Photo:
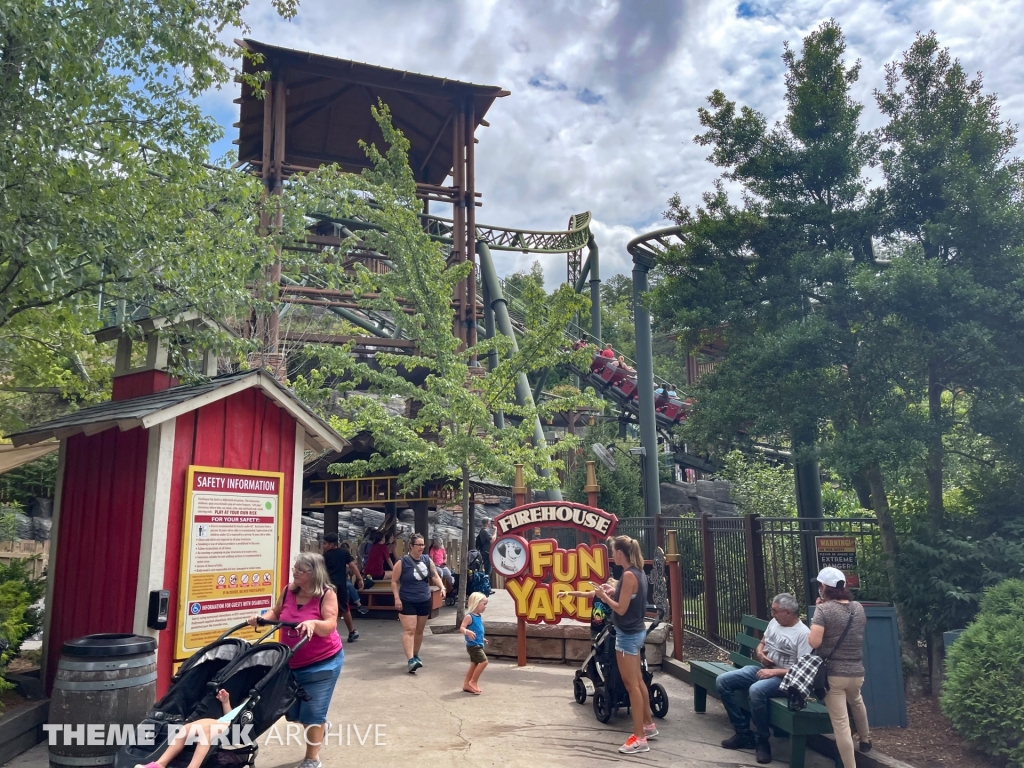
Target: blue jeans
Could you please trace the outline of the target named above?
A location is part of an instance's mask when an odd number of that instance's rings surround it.
[[[738,732],[747,731],[751,719],[758,738],[766,741],[770,735],[768,704],[770,699],[777,694],[783,678],[777,675],[763,680],[757,679],[758,666],[752,665],[720,675],[716,680],[716,688],[733,726]],[[751,712],[749,717],[736,701],[733,692],[747,689]]]

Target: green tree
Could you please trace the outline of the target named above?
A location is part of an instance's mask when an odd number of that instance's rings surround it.
[[[883,228],[894,238],[906,238],[915,248],[902,262],[915,295],[891,306],[910,342],[917,348],[927,410],[926,465],[931,532],[938,532],[944,523],[945,437],[954,426],[954,414],[946,394],[968,394],[984,413],[969,412],[982,431],[995,416],[1021,423],[1021,375],[1024,370],[1022,311],[1019,288],[1024,280],[1024,198],[1024,163],[1010,155],[1016,142],[1015,128],[1000,120],[996,95],[984,93],[981,75],[971,79],[932,33],[919,36],[900,61],[887,66],[886,87],[876,94],[880,110],[890,119],[880,134],[885,143],[880,156],[885,179]]]
[[[414,177],[407,160],[408,140],[393,127],[386,106],[373,109],[389,147],[383,155],[374,145],[365,148],[374,166],[358,177],[327,169],[295,184],[296,211],[317,210],[365,219],[375,227],[364,233],[365,245],[389,256],[393,270],[380,276],[361,269],[353,280],[336,273],[357,296],[372,292],[377,297],[362,300],[365,307],[402,317],[406,305],[416,310],[403,319],[402,332],[417,345],[413,355],[375,354],[375,368],[357,360],[347,348],[317,348],[318,368],[298,386],[310,399],[329,399],[328,379],[345,382],[344,421],[335,416],[335,424],[347,434],[368,433],[376,451],[367,459],[332,466],[332,471],[347,476],[361,476],[380,470],[401,471],[403,485],[413,488],[430,480],[448,480],[462,489],[463,523],[461,598],[468,583],[466,554],[472,525],[468,487],[473,476],[512,483],[515,463],[524,464],[526,484],[540,490],[557,484],[558,451],[574,449],[577,440],[567,436],[559,446],[531,445],[535,422],[558,410],[593,404],[595,398],[577,393],[533,407],[516,403],[515,388],[526,384],[526,374],[587,353],[564,350],[564,329],[574,314],[588,311],[588,300],[564,284],[530,320],[514,351],[509,339],[482,340],[473,348],[463,348],[453,333],[454,312],[450,300],[455,286],[469,274],[469,262],[448,264],[443,245],[430,239],[419,223]],[[500,352],[500,363],[492,370],[471,364],[474,358],[484,361],[492,348]],[[386,404],[394,399],[406,403],[410,414],[393,412]],[[494,426],[494,412],[504,413],[504,428]],[[458,616],[461,622],[464,600],[460,598]]]
[[[196,309],[218,318],[229,317],[249,303],[246,283],[273,256],[272,243],[260,241],[254,227],[263,190],[257,178],[206,166],[209,145],[222,134],[215,121],[201,112],[195,100],[203,92],[228,82],[232,72],[223,60],[237,53],[219,41],[224,28],[242,26],[245,1],[137,0],[0,0],[0,193],[0,384],[6,397],[56,393],[71,400],[99,398],[109,383],[109,349],[95,345],[88,333],[110,321],[124,321],[124,309],[163,316]],[[271,0],[285,16],[295,13],[295,0]],[[14,427],[9,408],[1,407],[9,419],[0,428]],[[114,308],[113,318],[99,310]]]

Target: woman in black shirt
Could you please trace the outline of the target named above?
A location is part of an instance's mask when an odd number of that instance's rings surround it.
[[[649,699],[642,675],[640,660],[640,652],[646,637],[646,625],[644,621],[648,583],[643,568],[643,556],[638,542],[625,535],[614,538],[612,550],[615,564],[622,568],[622,576],[615,588],[607,584],[601,586],[605,601],[612,610],[611,618],[616,630],[616,657],[621,679],[629,694],[634,732],[618,750],[627,754],[650,751],[646,740],[657,736],[658,732],[653,722]]]

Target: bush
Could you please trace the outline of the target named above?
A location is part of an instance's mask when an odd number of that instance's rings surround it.
[[[976,749],[1004,761],[1015,768],[1024,768],[1024,639],[1024,580],[1007,580],[985,592],[976,621],[967,628],[950,650],[947,660],[948,675],[940,701],[942,711],[960,734]]]

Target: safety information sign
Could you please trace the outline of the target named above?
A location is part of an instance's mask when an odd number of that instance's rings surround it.
[[[278,590],[281,549],[280,512],[283,500],[284,474],[280,473],[190,466],[188,470],[182,549],[179,610],[176,634],[176,658],[184,658],[215,639],[228,628],[272,606]]]

